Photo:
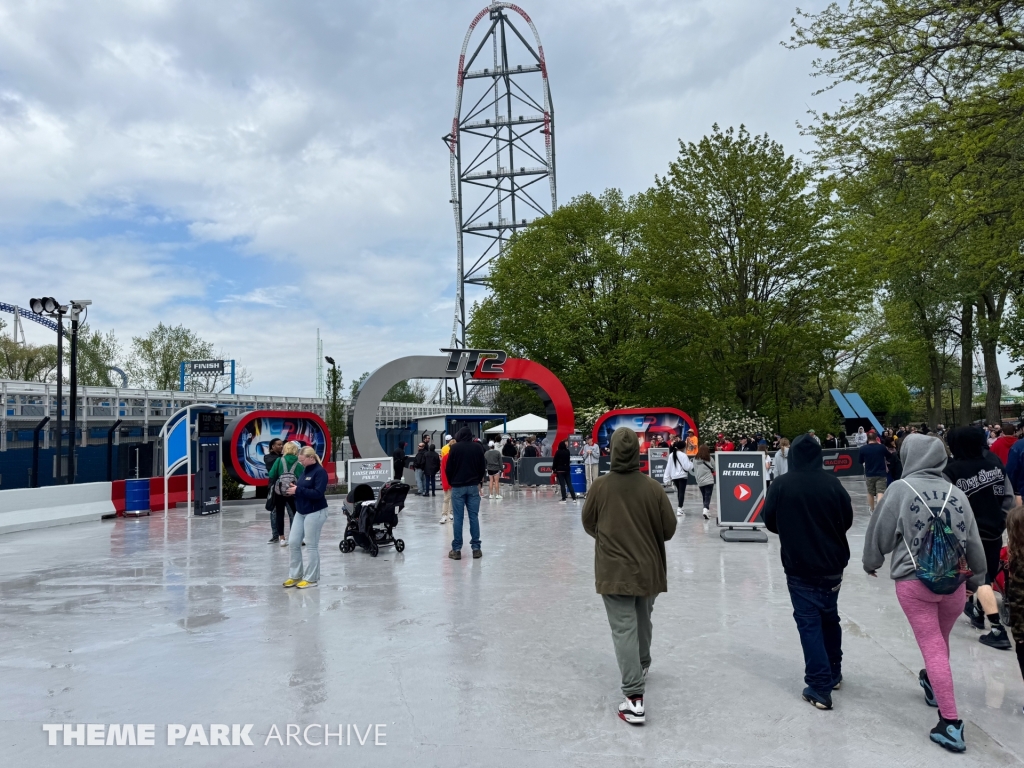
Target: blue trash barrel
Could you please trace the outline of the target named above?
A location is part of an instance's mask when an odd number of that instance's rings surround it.
[[[150,480],[147,478],[129,479],[126,482],[126,489],[125,510],[126,514],[134,512],[136,513],[143,512],[148,513],[150,509]]]
[[[570,465],[570,477],[574,491],[578,494],[586,494],[586,484],[585,465],[575,463]]]

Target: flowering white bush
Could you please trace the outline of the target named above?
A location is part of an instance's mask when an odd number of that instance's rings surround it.
[[[752,436],[759,433],[765,436],[771,435],[773,431],[772,425],[769,419],[754,412],[747,412],[721,406],[712,406],[704,413],[700,426],[700,434],[703,441],[709,444],[713,444],[718,434],[722,433],[728,438],[733,439],[743,435]]]
[[[600,417],[611,409],[605,406],[593,406],[575,409],[574,413],[577,431],[585,436],[591,434],[595,425]],[[640,406],[628,405],[624,405],[617,408],[634,408]]]

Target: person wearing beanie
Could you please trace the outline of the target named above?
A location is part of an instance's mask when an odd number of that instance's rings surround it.
[[[582,512],[582,522],[585,532],[595,539],[594,564],[596,590],[603,598],[621,678],[621,688],[625,698],[616,711],[621,720],[632,725],[642,725],[645,721],[644,692],[651,656],[652,626],[651,617],[656,596],[667,590],[666,542],[675,534],[677,522],[666,493],[657,481],[640,472],[640,447],[636,431],[622,426],[613,433],[610,443],[611,472],[596,479],[588,493]]]

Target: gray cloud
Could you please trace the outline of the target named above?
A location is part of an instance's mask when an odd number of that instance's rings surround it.
[[[103,4],[8,2],[0,19],[0,217],[3,300],[23,302],[44,283],[55,293],[88,290],[95,301],[92,323],[127,338],[159,320],[184,322],[245,362],[255,375],[253,390],[300,394],[312,393],[316,327],[348,375],[375,367],[397,355],[446,345],[450,333],[455,256],[446,149],[439,140],[451,124],[458,53],[467,25],[483,3],[174,2],[155,0]],[[677,139],[696,140],[715,122],[769,132],[794,152],[809,145],[794,127],[811,101],[810,54],[782,49],[793,7],[753,0],[623,2],[570,0],[527,7],[544,42],[556,112],[559,198],[616,185],[631,193],[646,187],[677,153]],[[185,241],[165,235],[178,226]]]

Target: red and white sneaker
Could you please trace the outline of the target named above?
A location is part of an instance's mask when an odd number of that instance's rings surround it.
[[[645,713],[643,695],[636,697],[628,697],[618,706],[618,717],[631,725],[643,725],[645,722]]]

